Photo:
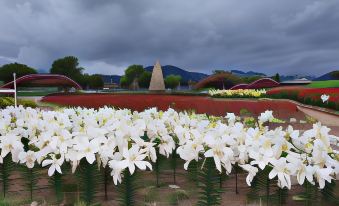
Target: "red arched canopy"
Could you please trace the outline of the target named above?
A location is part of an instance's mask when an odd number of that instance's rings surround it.
[[[60,86],[69,87],[73,87],[79,90],[83,88],[78,84],[78,83],[67,77],[63,75],[53,74],[29,74],[31,75],[26,75],[19,78],[16,81],[18,87],[23,86],[36,86],[40,87],[49,86],[54,86],[58,87]],[[12,81],[0,87],[0,88],[4,88],[13,89],[14,87],[14,82]]]
[[[271,88],[276,87],[280,85],[279,83],[274,80],[270,78],[262,78],[255,81],[250,84],[240,84],[236,85],[231,88],[232,90],[241,89],[254,89]]]
[[[239,82],[240,80],[238,77],[229,72],[224,72],[220,73],[214,74],[203,79],[197,83],[194,87],[195,89],[208,88],[208,87],[220,89],[228,89],[235,85],[236,83],[234,82]]]

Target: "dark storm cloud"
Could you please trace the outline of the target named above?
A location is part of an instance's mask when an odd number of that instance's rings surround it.
[[[48,69],[54,59],[68,55],[76,55],[87,72],[112,74],[121,73],[127,65],[135,63],[151,66],[157,58],[164,64],[171,64],[191,70],[209,73],[214,69],[233,69],[254,70],[271,74],[278,71],[287,74],[321,74],[339,67],[339,1],[335,0],[283,0],[192,0],[188,1],[178,0],[167,1],[163,0],[46,0],[42,1],[14,0],[0,0],[0,64],[17,61],[42,69]]]

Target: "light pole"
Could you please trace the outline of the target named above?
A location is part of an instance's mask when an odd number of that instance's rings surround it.
[[[14,97],[15,107],[17,107],[17,96],[16,81],[16,73],[13,73],[14,83],[13,81],[14,85]]]

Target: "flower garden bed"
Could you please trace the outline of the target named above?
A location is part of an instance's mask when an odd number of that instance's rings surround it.
[[[302,103],[317,106],[324,107],[339,111],[339,88],[311,88],[303,87],[292,86],[288,87],[284,87],[274,88],[268,91],[267,92],[267,96],[271,98],[288,99],[294,100]],[[323,102],[320,96],[324,94],[329,95],[329,98],[327,102]]]
[[[213,97],[224,98],[256,98],[265,97],[266,93],[266,90],[262,89],[261,90],[249,89],[245,89],[227,90],[217,90],[211,89],[213,90],[209,90],[209,95]]]
[[[297,86],[286,86],[282,87],[279,87],[268,90],[243,89],[229,90],[209,90],[209,95],[215,98],[261,98],[265,97],[277,99],[289,99],[294,100],[300,102],[304,104],[322,107],[329,108],[335,110],[339,110],[339,88],[312,88]],[[321,98],[322,95],[328,95],[329,99],[324,102]]]
[[[226,117],[211,116],[189,112],[177,112],[172,109],[161,111],[151,109],[136,113],[126,109],[99,108],[99,110],[78,108],[53,111],[43,111],[38,109],[9,107],[0,111],[0,134],[2,195],[9,197],[13,188],[17,191],[26,191],[17,193],[21,197],[25,194],[32,200],[41,195],[51,193],[53,198],[46,198],[48,202],[68,202],[82,200],[87,205],[98,202],[105,202],[109,205],[155,205],[217,205],[254,203],[285,204],[295,205],[320,201],[327,204],[337,204],[337,188],[335,184],[338,173],[339,155],[336,149],[339,138],[329,134],[330,129],[318,123],[305,131],[295,130],[289,126],[285,128],[279,127],[273,129],[268,126],[274,119],[271,111],[266,111],[253,121],[244,121],[230,112]],[[245,188],[245,181],[250,187]]]
[[[98,108],[107,105],[119,108],[126,108],[139,111],[152,107],[156,107],[161,110],[166,110],[170,107],[180,111],[181,110],[193,110],[199,113],[205,113],[213,115],[223,116],[228,112],[239,114],[242,109],[248,110],[252,116],[257,116],[261,113],[267,110],[273,110],[275,115],[279,118],[285,119],[290,118],[292,113],[295,118],[303,119],[304,117],[303,113],[299,112],[295,103],[289,101],[279,100],[265,100],[231,99],[227,99],[227,101],[220,99],[215,99],[207,97],[197,96],[184,96],[168,95],[146,94],[82,94],[80,95],[75,94],[71,95],[50,95],[43,98],[42,102],[54,103],[66,106],[80,106],[90,108]]]

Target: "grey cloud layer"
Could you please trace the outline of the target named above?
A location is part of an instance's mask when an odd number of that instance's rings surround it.
[[[54,59],[67,55],[77,55],[88,73],[104,73],[108,74],[121,73],[127,65],[135,63],[147,65],[153,64],[159,58],[162,64],[171,64],[191,70],[209,73],[216,68],[254,70],[271,74],[278,71],[287,74],[321,74],[339,67],[339,0],[321,0],[317,1],[305,0],[209,0],[173,0],[169,1],[157,0],[57,0],[30,1],[26,0],[0,0],[0,65],[14,60],[47,70]]]

